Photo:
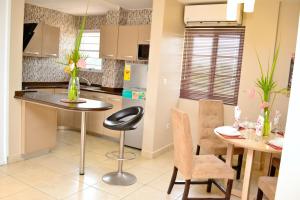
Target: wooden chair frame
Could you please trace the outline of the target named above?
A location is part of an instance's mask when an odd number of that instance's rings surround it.
[[[182,200],[230,200],[232,187],[233,183],[233,180],[228,180],[226,189],[225,189],[213,179],[209,179],[206,181],[195,181],[187,180],[183,182],[176,182],[176,179],[178,171],[177,167],[174,167],[172,176],[167,193],[170,194],[175,184],[183,184],[185,185],[184,192],[182,198]],[[207,192],[209,193],[211,192],[212,184],[216,185],[225,195],[225,197],[223,198],[189,198],[188,196],[191,184],[207,184]]]

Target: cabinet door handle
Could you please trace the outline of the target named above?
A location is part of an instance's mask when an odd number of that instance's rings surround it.
[[[118,98],[109,98],[109,100],[119,102],[122,100]]]
[[[110,55],[104,55],[107,57],[113,57],[115,55],[112,54],[108,54]]]
[[[37,52],[26,51],[23,53],[35,55],[39,55],[41,53]]]
[[[133,56],[123,56],[126,58],[133,58]]]
[[[150,40],[145,40],[145,42],[150,42]]]
[[[56,57],[58,55],[56,54],[46,54],[46,56],[51,56]]]

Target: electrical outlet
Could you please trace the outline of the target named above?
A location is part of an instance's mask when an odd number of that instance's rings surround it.
[[[169,129],[170,127],[170,123],[167,123],[166,125],[166,129]]]

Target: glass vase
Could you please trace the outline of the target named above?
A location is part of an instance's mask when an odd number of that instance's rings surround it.
[[[69,81],[68,90],[68,99],[71,101],[77,101],[79,99],[80,93],[80,86],[79,77],[75,77],[71,76]]]
[[[270,112],[269,108],[265,108],[264,111],[264,118],[263,131],[263,135],[264,137],[268,137],[271,131],[271,127],[270,116]]]

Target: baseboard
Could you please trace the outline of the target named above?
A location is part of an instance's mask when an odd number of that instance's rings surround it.
[[[142,150],[142,156],[146,158],[152,159],[157,157],[163,154],[164,153],[169,151],[173,149],[173,144],[167,144],[169,145],[164,145],[166,146],[162,147],[159,149],[153,152],[149,152]]]
[[[29,159],[37,157],[48,154],[51,150],[52,149],[44,149],[46,150],[41,150],[36,152],[24,155],[22,155],[22,158],[26,160],[27,159]]]
[[[22,161],[25,159],[21,156],[23,155],[11,155],[7,157],[7,163],[12,163]]]

